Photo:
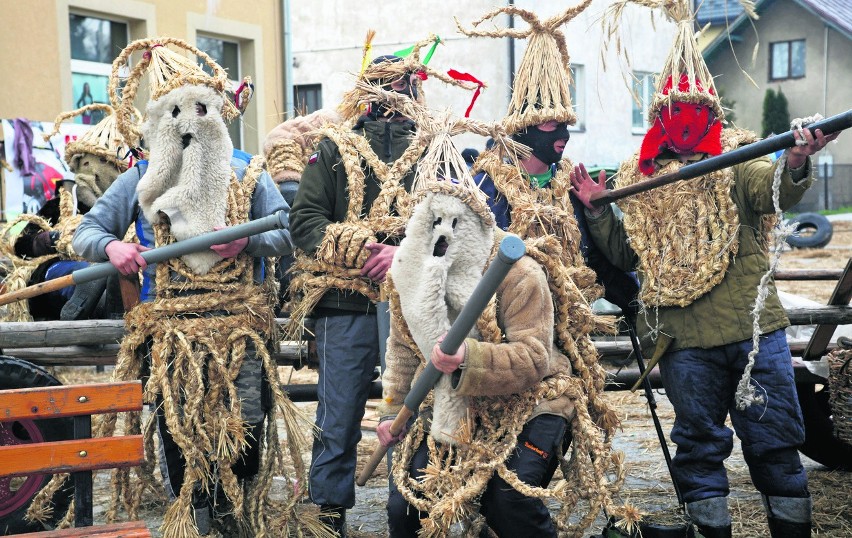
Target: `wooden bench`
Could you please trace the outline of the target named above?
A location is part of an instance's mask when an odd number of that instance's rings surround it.
[[[131,435],[92,439],[91,416],[97,414],[143,410],[141,381],[128,382],[104,383],[7,390],[0,391],[0,420],[5,421],[74,417],[74,439],[70,440],[0,446],[0,476],[10,477],[71,472],[74,482],[75,528],[26,534],[35,537],[151,537],[150,532],[142,521],[116,524],[93,526],[93,505],[92,470],[136,466],[145,462],[142,435]]]

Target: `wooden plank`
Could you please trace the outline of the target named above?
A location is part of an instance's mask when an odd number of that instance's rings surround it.
[[[98,538],[150,538],[152,534],[143,521],[128,522],[90,527],[62,529],[27,534],[26,538],[85,538],[89,537]]]
[[[141,434],[115,437],[0,446],[0,476],[24,476],[32,474],[49,474],[141,465],[144,461],[143,440]]]
[[[803,355],[803,360],[819,360],[825,352],[830,341],[838,325],[844,322],[833,320],[828,322],[821,322],[815,329],[807,346]],[[829,306],[844,306],[849,305],[850,298],[852,298],[852,258],[850,258],[828,302]]]
[[[143,405],[141,381],[130,382],[98,383],[64,386],[56,386],[21,389],[0,390],[0,420],[4,421],[26,419],[57,418],[61,417],[141,410]]]
[[[804,281],[827,280],[837,280],[841,278],[843,274],[843,270],[837,269],[792,269],[788,270],[777,270],[773,278],[777,281],[783,280],[788,281]]]

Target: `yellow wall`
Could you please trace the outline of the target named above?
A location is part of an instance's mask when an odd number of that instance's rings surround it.
[[[267,132],[277,124],[285,106],[282,55],[281,0],[0,0],[4,28],[0,35],[0,64],[3,74],[0,90],[0,118],[25,117],[32,120],[51,121],[61,112],[73,108],[70,81],[70,57],[68,12],[93,15],[107,15],[111,18],[126,19],[130,24],[130,40],[161,35],[184,39],[194,44],[196,31],[240,42],[243,74],[252,76],[255,82],[255,96],[243,120],[243,149],[257,154]]]

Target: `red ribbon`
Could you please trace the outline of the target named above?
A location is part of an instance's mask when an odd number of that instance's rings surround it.
[[[447,73],[452,79],[467,82],[471,82],[477,85],[477,87],[472,97],[470,104],[465,113],[465,118],[469,117],[473,107],[481,92],[481,89],[486,85],[469,73],[463,73],[451,68]]]

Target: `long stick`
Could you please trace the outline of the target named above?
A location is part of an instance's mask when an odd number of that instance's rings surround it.
[[[608,189],[591,195],[590,201],[594,206],[599,207],[617,200],[675,182],[694,178],[788,148],[795,146],[794,130],[785,133],[773,136],[757,142],[743,146],[729,152],[684,166],[675,172],[639,182],[615,190]],[[845,112],[808,125],[806,126],[812,133],[818,129],[827,135],[852,127],[852,109]]]
[[[679,487],[675,479],[673,472],[672,458],[668,446],[659,418],[656,411],[657,405],[650,382],[646,374],[646,368],[641,348],[636,331],[635,321],[632,316],[628,315],[625,318],[627,324],[631,342],[636,356],[637,362],[649,407],[664,457],[672,482],[678,503],[682,508],[686,507]]]
[[[501,240],[498,254],[491,263],[472,293],[470,298],[450,328],[440,346],[441,351],[449,355],[456,353],[510,269],[525,254],[526,248],[522,240],[518,236],[510,235]],[[390,428],[390,433],[395,436],[400,433],[408,420],[419,407],[430,390],[435,386],[442,374],[428,359],[426,365],[405,398],[403,408],[399,411]],[[379,445],[376,449],[356,480],[356,485],[363,486],[372,475],[389,448]]]
[[[213,245],[222,244],[275,229],[281,229],[287,226],[287,214],[281,210],[274,214],[242,224],[207,233],[178,242],[143,252],[141,256],[149,265],[192,253],[207,250]],[[9,293],[0,296],[0,306],[30,298],[70,286],[104,278],[119,272],[111,263],[105,262],[77,270],[66,276],[44,282]]]

